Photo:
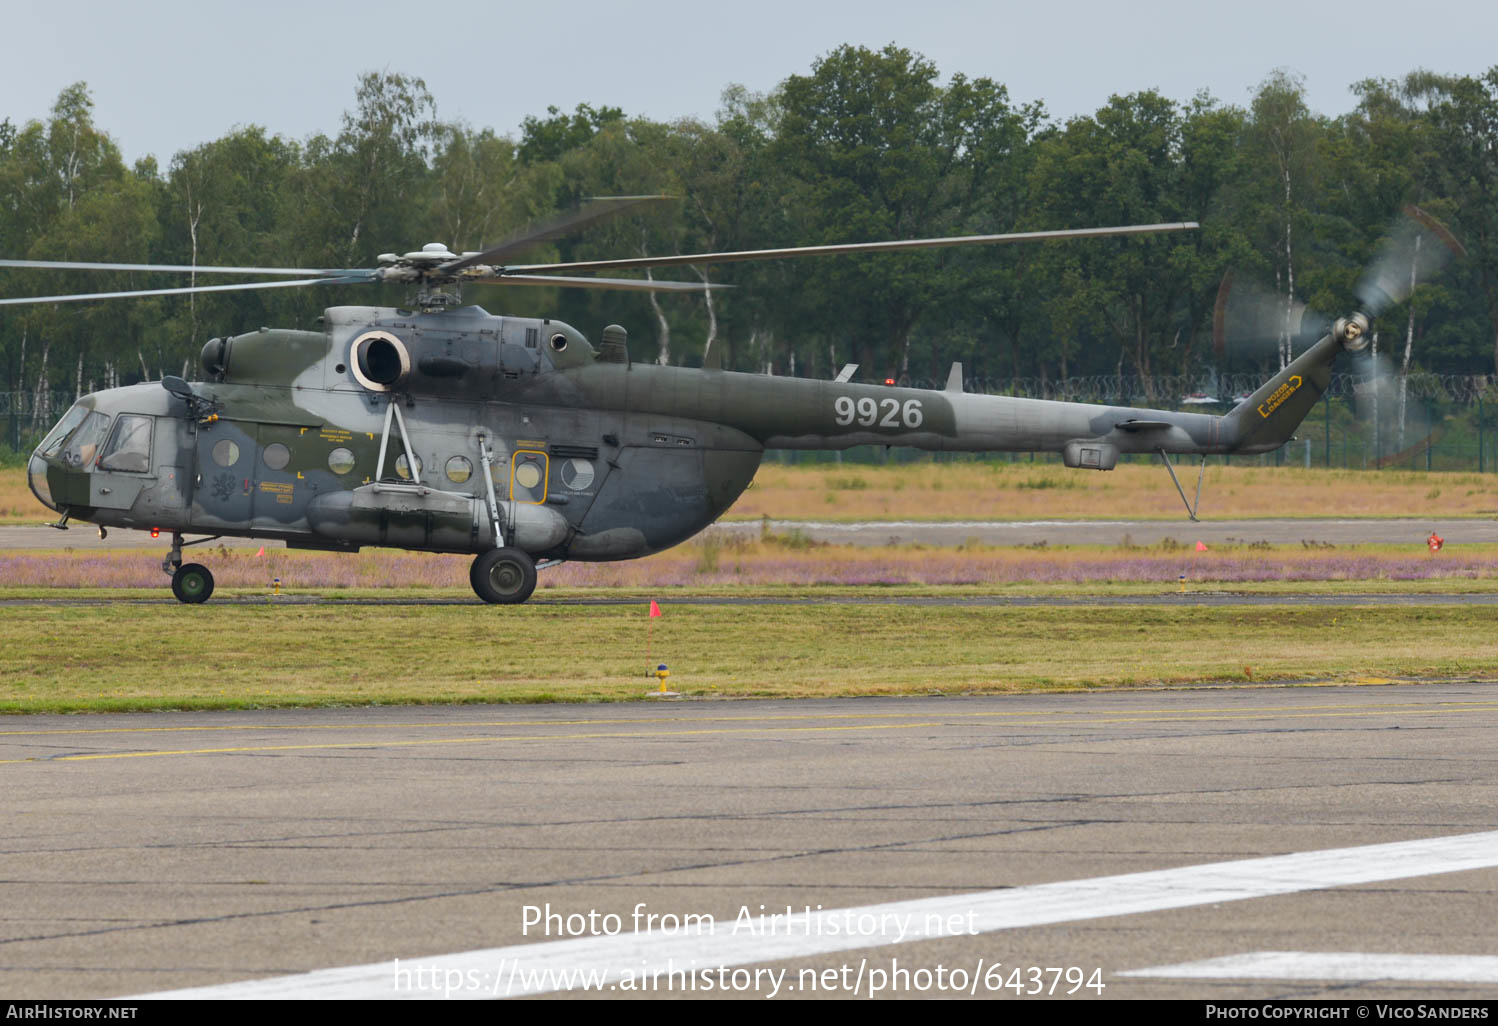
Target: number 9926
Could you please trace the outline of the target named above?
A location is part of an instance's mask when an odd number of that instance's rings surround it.
[[[833,404],[835,422],[840,426],[846,426],[856,423],[862,426],[895,429],[911,429],[919,427],[923,422],[922,402],[918,399],[907,400],[902,405],[898,399],[887,397],[882,399],[866,396],[856,399],[846,395],[835,397]]]

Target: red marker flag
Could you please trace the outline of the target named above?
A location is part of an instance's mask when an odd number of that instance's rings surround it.
[[[662,614],[660,608],[655,600],[651,600],[649,610],[649,616],[652,618],[659,618]]]
[[[262,545],[256,555],[259,556],[265,556],[265,549]]]
[[[1196,544],[1196,551],[1201,552],[1208,551],[1208,547],[1203,542],[1199,541]]]

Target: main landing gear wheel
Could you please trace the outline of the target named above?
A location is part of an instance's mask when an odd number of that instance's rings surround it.
[[[525,602],[535,589],[537,578],[535,564],[530,556],[517,548],[505,547],[484,552],[475,558],[470,571],[470,581],[476,594],[488,604],[517,604]]]
[[[179,566],[172,575],[172,589],[175,596],[181,603],[195,604],[205,602],[211,595],[214,589],[214,577],[204,565],[193,563]]]

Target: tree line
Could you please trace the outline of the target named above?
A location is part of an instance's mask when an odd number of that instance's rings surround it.
[[[595,338],[606,322],[628,327],[633,359],[695,366],[716,346],[726,368],[825,377],[852,361],[863,377],[942,381],[953,359],[985,382],[1128,376],[1155,402],[1159,381],[1272,371],[1297,345],[1285,332],[1269,346],[1213,346],[1213,307],[1225,272],[1260,282],[1270,297],[1298,296],[1335,316],[1354,307],[1354,285],[1402,206],[1415,203],[1461,239],[1467,255],[1380,320],[1387,348],[1408,349],[1401,370],[1481,376],[1498,370],[1498,66],[1476,77],[1416,73],[1358,83],[1354,110],[1334,118],[1308,110],[1301,81],[1276,71],[1241,108],[1201,94],[1182,102],[1150,91],[1114,96],[1093,114],[1058,122],[1038,102],[1018,103],[998,81],[943,74],[923,56],[892,45],[878,51],[845,45],[764,95],[729,86],[714,120],[656,121],[590,103],[527,118],[514,135],[444,120],[422,79],[385,71],[362,76],[338,132],[294,141],[261,126],[242,126],[160,164],[150,156],[127,168],[82,82],[63,90],[46,120],[0,121],[0,257],[199,266],[372,267],[378,254],[441,241],[456,251],[482,249],[527,224],[593,196],[669,194],[679,202],[532,250],[525,263],[1191,220],[1202,228],[1188,234],[726,264],[675,271],[731,287],[701,295],[631,294],[553,288],[469,287],[464,298],[495,313],[563,318]],[[194,369],[205,339],[265,325],[312,328],[325,305],[399,305],[406,297],[394,286],[316,286],[0,309],[0,364],[8,392],[86,391]],[[222,283],[222,276],[0,270],[0,295],[21,296]]]

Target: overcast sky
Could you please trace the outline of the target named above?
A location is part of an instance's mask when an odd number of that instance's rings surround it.
[[[818,57],[844,42],[878,48],[892,41],[928,56],[946,77],[956,72],[1000,80],[1016,101],[1043,100],[1054,117],[1091,113],[1114,94],[1154,87],[1180,101],[1205,88],[1225,102],[1242,104],[1276,67],[1303,76],[1312,110],[1338,115],[1355,105],[1348,85],[1367,76],[1397,77],[1420,66],[1447,73],[1479,74],[1498,63],[1498,3],[1493,0],[1362,0],[1356,3],[1315,0],[1153,0],[981,2],[974,0],[770,0],[535,3],[482,0],[451,4],[387,0],[170,0],[35,2],[0,2],[7,45],[0,69],[0,116],[17,123],[45,117],[61,88],[86,80],[96,102],[96,122],[119,142],[128,160],[155,153],[164,168],[173,154],[252,122],[294,139],[337,130],[361,71],[388,70],[424,78],[442,116],[514,134],[525,116],[589,101],[662,120],[688,116],[712,119],[723,87],[732,82],[765,92],[791,74],[806,74]]]

